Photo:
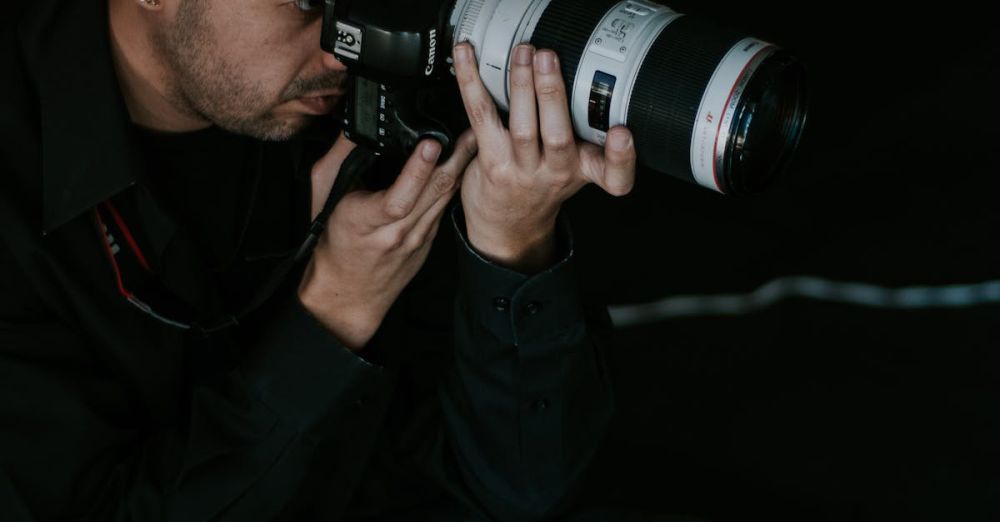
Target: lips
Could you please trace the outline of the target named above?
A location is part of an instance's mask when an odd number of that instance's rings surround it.
[[[322,91],[307,94],[296,99],[300,103],[305,106],[307,112],[318,115],[323,114],[328,114],[337,104],[344,92],[338,89]]]
[[[305,94],[300,98],[308,98],[331,97],[329,96],[338,97],[342,96],[347,92],[342,88],[333,88],[317,91],[312,91]]]

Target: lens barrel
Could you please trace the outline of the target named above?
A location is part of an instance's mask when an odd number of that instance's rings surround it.
[[[477,28],[486,49],[477,49],[490,63],[480,68],[495,76],[502,63],[509,72],[509,53],[518,41],[529,41],[537,48],[552,49],[558,53],[577,132],[584,139],[602,144],[608,127],[624,123],[632,131],[641,165],[730,195],[763,190],[787,166],[801,138],[807,114],[807,97],[804,67],[783,49],[697,16],[683,15],[647,0],[467,0],[462,27]],[[505,107],[507,82],[486,80],[493,94]],[[501,21],[481,20],[503,10]],[[521,12],[520,20],[511,12]]]

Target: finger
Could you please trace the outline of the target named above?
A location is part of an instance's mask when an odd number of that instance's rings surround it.
[[[438,198],[434,203],[415,223],[409,235],[415,246],[418,246],[433,238],[439,223],[445,210],[449,205],[455,192],[454,188],[447,196]]]
[[[332,147],[313,167],[311,173],[311,215],[314,220],[324,206],[338,174],[342,164],[356,146],[342,132]]]
[[[465,108],[480,148],[483,152],[481,159],[492,165],[499,164],[511,155],[509,140],[492,98],[483,84],[479,72],[473,48],[469,43],[461,43],[453,49],[456,75]]]
[[[609,130],[605,146],[603,150],[597,147],[588,147],[586,154],[596,156],[587,158],[583,163],[583,173],[585,177],[602,187],[608,193],[615,196],[623,196],[629,193],[634,187],[637,158],[632,135],[628,129],[622,126],[618,126]]]
[[[535,48],[530,45],[523,44],[515,48],[511,67],[510,86],[510,110],[509,129],[516,162],[523,170],[534,171],[541,157],[538,142],[538,120],[533,67]]]
[[[534,65],[536,94],[538,105],[540,132],[546,160],[552,160],[554,164],[568,165],[573,159],[576,153],[576,145],[568,105],[565,85],[560,70],[558,58],[554,52],[549,50],[541,50],[535,53]]]
[[[407,161],[399,175],[392,185],[379,195],[380,204],[372,206],[372,214],[366,217],[369,224],[374,227],[382,226],[405,219],[412,211],[420,195],[424,190],[430,179],[441,151],[441,145],[434,140],[423,140],[418,145]]]
[[[425,188],[418,201],[414,210],[407,219],[407,225],[411,227],[415,226],[418,220],[442,199],[450,200],[451,196],[460,185],[462,175],[477,153],[476,138],[474,133],[470,130],[463,133],[456,142],[453,154],[448,160],[436,169],[432,179]]]

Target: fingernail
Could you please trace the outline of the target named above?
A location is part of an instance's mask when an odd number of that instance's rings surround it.
[[[526,45],[519,45],[515,50],[514,63],[518,65],[530,65],[533,60],[533,50],[532,46]]]
[[[546,51],[542,52],[536,53],[536,62],[540,73],[550,73],[554,71],[556,67],[556,54],[550,51]]]
[[[465,63],[469,61],[471,56],[471,50],[469,45],[465,43],[460,43],[454,48],[453,52],[456,62],[461,63]]]
[[[632,145],[632,139],[630,133],[618,132],[610,135],[609,139],[611,148],[617,151],[625,151]]]
[[[430,162],[436,161],[439,155],[441,150],[440,146],[437,141],[431,141],[425,142],[422,148],[421,154],[424,160]]]

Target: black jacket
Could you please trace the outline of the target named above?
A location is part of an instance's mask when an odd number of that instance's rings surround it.
[[[207,336],[156,320],[127,299],[138,286],[200,319],[226,313],[238,299],[215,283],[234,274],[206,267],[188,229],[165,212],[149,182],[109,56],[106,2],[93,0],[40,1],[0,29],[0,388],[0,518],[7,520],[249,520],[359,518],[389,509],[407,510],[439,498],[455,498],[482,516],[506,520],[535,519],[565,507],[604,434],[612,412],[612,396],[603,367],[599,337],[610,326],[605,307],[583,307],[577,288],[568,222],[560,221],[561,262],[531,278],[493,265],[478,256],[463,239],[459,207],[439,233],[427,264],[397,301],[370,345],[358,356],[348,351],[300,306],[289,283],[239,327]],[[241,245],[238,281],[247,288],[259,284],[274,264],[272,253],[293,248],[305,235],[310,159],[318,147],[301,138],[285,144],[251,143],[257,171],[280,172],[263,180],[288,179],[290,200],[278,206],[264,197],[249,198],[247,242]],[[126,262],[125,241],[143,247],[153,274],[124,282],[110,259]],[[137,237],[124,238],[105,229],[109,202]]]

